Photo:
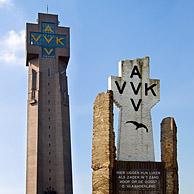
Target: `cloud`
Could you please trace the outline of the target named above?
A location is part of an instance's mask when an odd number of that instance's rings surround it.
[[[7,6],[11,6],[12,4],[11,0],[0,0],[0,8]]]
[[[7,34],[0,38],[2,40],[0,43],[0,64],[20,65],[24,65],[25,63],[25,31],[23,30],[19,32],[17,32],[13,30],[12,30],[7,33]],[[0,0],[1,1],[3,0]]]

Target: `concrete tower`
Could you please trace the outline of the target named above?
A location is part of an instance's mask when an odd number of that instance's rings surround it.
[[[58,15],[38,13],[38,23],[34,24],[28,23],[26,33],[26,47],[27,53],[26,64],[28,67],[28,120],[27,149],[27,183],[26,194],[73,194],[72,183],[71,147],[69,108],[69,101],[67,81],[66,70],[70,55],[69,28],[65,27],[59,27]]]

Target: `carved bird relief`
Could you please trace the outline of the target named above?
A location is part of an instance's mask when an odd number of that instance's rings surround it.
[[[139,123],[135,121],[128,121],[125,123],[131,123],[136,126],[136,130],[138,130],[140,128],[145,128],[147,133],[148,133],[148,128],[146,127],[147,126],[141,123]]]

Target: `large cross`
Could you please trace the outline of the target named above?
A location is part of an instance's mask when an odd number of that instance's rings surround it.
[[[154,153],[153,132],[152,128],[151,113],[151,108],[159,101],[160,97],[160,84],[159,80],[149,79],[149,59],[150,58],[146,57],[142,59],[120,61],[119,66],[119,76],[111,76],[109,79],[109,90],[113,90],[113,96],[115,104],[119,107],[119,127],[118,134],[117,157],[118,160],[135,161],[155,161]]]
[[[41,22],[41,15],[39,15],[39,22],[36,26],[36,24],[30,24],[26,25],[30,27],[27,28],[27,36],[29,44],[28,47],[29,47],[28,52],[30,51],[30,47],[36,46],[40,47],[41,55],[42,58],[55,58],[56,56],[56,49],[59,48],[67,48],[69,44],[67,40],[68,40],[67,34],[68,36],[67,28],[59,27],[58,26],[58,20],[54,22],[52,17],[51,20],[44,21],[42,20]],[[35,50],[34,48],[34,52],[32,48],[32,50],[33,55]]]

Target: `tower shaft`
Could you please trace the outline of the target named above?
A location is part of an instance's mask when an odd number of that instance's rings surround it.
[[[28,73],[29,77],[28,82],[28,117],[27,162],[27,185],[26,194],[72,194],[72,177],[71,154],[70,120],[69,113],[69,101],[66,71],[69,58],[69,28],[58,27],[58,19],[57,15],[45,14],[39,14],[38,24],[27,24],[27,57]]]

